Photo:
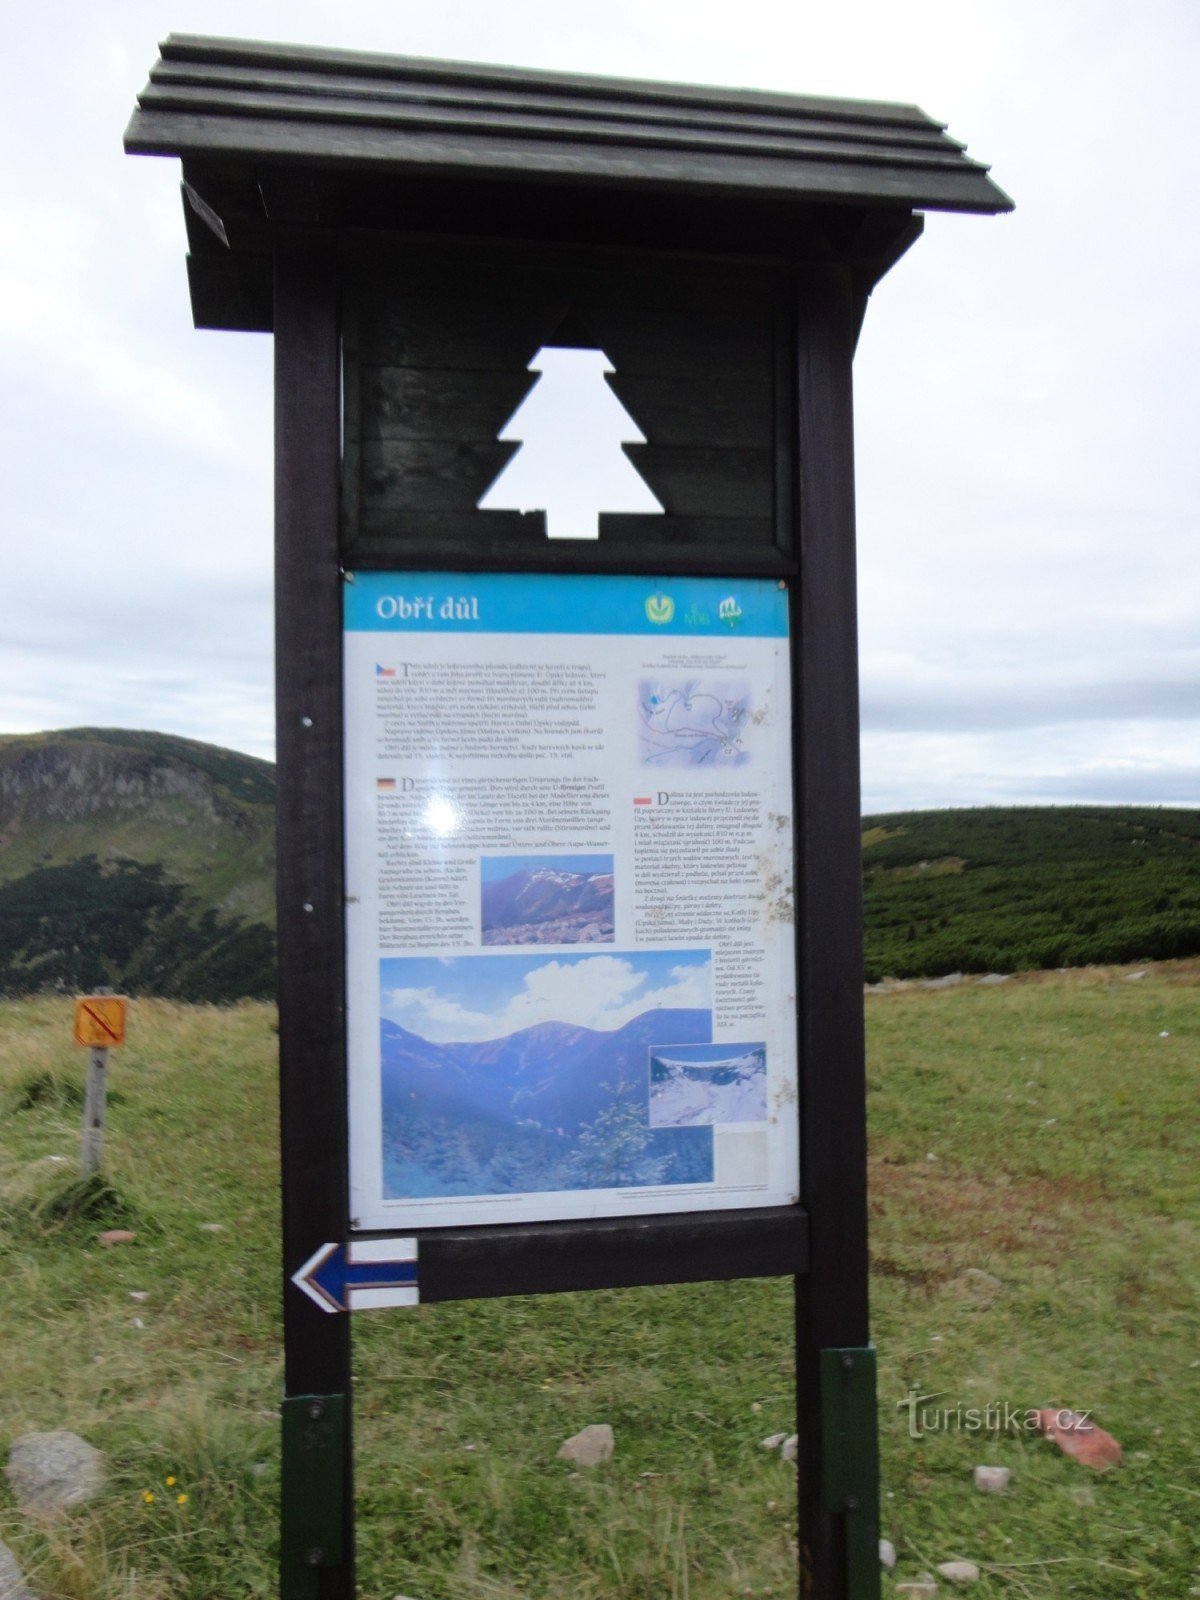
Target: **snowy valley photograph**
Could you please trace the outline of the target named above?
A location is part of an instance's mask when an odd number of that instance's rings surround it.
[[[541,956],[496,954],[439,958],[393,958],[381,960],[381,1121],[384,1195],[388,1200],[636,1188],[713,1182],[713,1138],[711,1126],[650,1126],[649,1057],[710,1042],[712,1030],[711,953],[705,949]]]
[[[766,1047],[764,1042],[668,1046],[650,1053],[650,1126],[662,1128],[765,1121],[767,1113]]]

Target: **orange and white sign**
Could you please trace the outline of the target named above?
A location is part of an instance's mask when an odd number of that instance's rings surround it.
[[[122,1045],[125,1039],[127,1000],[124,996],[89,996],[76,999],[74,1022],[74,1040],[77,1045],[85,1047],[112,1047]]]

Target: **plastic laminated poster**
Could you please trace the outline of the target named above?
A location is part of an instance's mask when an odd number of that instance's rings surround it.
[[[352,1228],[374,1230],[638,1215],[787,1204],[798,1196],[798,1145],[788,593],[778,580],[379,572],[348,574],[345,586],[345,795]]]

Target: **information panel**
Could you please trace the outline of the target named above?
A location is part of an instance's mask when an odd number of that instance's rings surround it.
[[[368,1231],[785,1205],[798,1196],[798,1152],[788,594],[778,580],[434,573],[353,573],[345,584],[346,865],[352,1227]]]

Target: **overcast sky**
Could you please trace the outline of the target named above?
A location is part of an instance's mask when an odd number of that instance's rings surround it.
[[[1200,804],[1200,585],[1197,578],[1200,214],[1192,199],[1199,155],[1200,7],[1195,0],[865,0],[711,3],[707,0],[443,0],[438,7],[404,1],[114,0],[92,7],[49,0],[23,10],[0,65],[0,382],[4,391],[0,731],[86,724],[160,729],[270,756],[271,341],[268,337],[191,330],[176,162],[123,156],[120,137],[163,35],[193,32],[914,103],[948,125],[1018,204],[1010,217],[929,216],[924,237],[874,292],[856,362],[865,810],[1022,801]]]

